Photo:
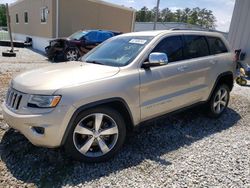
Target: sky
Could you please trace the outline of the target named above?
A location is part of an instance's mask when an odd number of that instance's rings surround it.
[[[216,29],[221,31],[225,31],[225,32],[229,31],[230,24],[233,11],[235,2],[235,0],[161,0],[160,3],[160,9],[166,8],[170,8],[171,10],[182,9],[187,7],[190,8],[198,7],[207,9],[212,10],[217,20],[216,25],[217,25]],[[145,6],[151,9],[155,6],[156,6],[157,0],[103,0],[105,1],[128,7],[130,7],[134,8],[138,10],[144,6]],[[0,0],[0,3],[12,3],[16,1],[17,0]]]

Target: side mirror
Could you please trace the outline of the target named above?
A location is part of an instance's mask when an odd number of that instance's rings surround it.
[[[143,68],[147,69],[151,67],[166,65],[168,62],[168,58],[167,54],[164,53],[154,52],[149,55],[149,59],[148,62],[144,62],[142,66]]]

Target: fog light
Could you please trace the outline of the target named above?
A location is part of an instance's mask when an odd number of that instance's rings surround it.
[[[46,130],[42,127],[32,127],[33,131],[34,131],[38,134],[42,134],[43,135],[45,131]]]

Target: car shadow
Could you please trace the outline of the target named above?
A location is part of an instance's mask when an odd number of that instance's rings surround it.
[[[199,107],[191,110],[186,111],[159,119],[140,128],[129,135],[127,141],[119,154],[109,161],[103,163],[89,164],[72,161],[65,157],[64,152],[60,149],[49,149],[36,147],[29,143],[23,135],[11,129],[5,133],[0,144],[0,155],[1,159],[5,164],[8,169],[15,178],[26,183],[33,183],[39,187],[60,187],[64,185],[77,185],[81,183],[85,183],[108,175],[139,164],[145,160],[151,160],[162,165],[171,165],[171,161],[165,160],[161,156],[184,146],[188,146],[197,141],[209,136],[227,129],[235,125],[242,117],[237,112],[230,108],[218,119],[210,119],[204,116]]]
[[[248,85],[238,85],[241,87],[250,87],[250,84],[246,84]]]
[[[246,84],[248,85],[242,86],[243,87],[250,87],[250,84]]]

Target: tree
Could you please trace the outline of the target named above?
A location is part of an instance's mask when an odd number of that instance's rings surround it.
[[[164,8],[163,10],[159,11],[159,16],[157,20],[157,21],[164,22],[180,22],[187,23],[195,25],[199,25],[204,28],[210,29],[214,29],[216,25],[215,26],[216,19],[211,10],[204,9],[206,8],[201,9],[198,7],[192,9],[188,8],[182,9],[178,9],[174,12],[172,11],[168,8]],[[138,11],[137,12],[136,21],[143,22],[150,22],[154,21],[157,9],[156,7],[155,7],[151,10],[144,6],[143,8]]]
[[[182,10],[181,15],[181,21],[185,23],[188,23],[189,18],[191,13],[191,9],[188,8],[184,8],[186,9]]]
[[[216,25],[215,26],[216,19],[211,10],[208,10],[204,8],[205,9],[200,10],[198,13],[198,25],[202,26],[202,27],[210,29],[214,29]]]
[[[216,19],[211,10],[206,10],[205,13],[205,23],[204,24],[205,28],[208,28],[215,29],[216,25],[215,26]]]
[[[144,6],[145,7],[143,7],[138,11],[136,13],[136,21],[139,22],[149,22],[154,20],[153,13],[153,11],[148,9],[148,8]]]
[[[164,22],[174,22],[175,20],[175,16],[173,12],[168,8],[166,8],[162,10],[160,14],[161,20]]]
[[[6,6],[4,4],[0,4],[0,26],[7,26],[6,9]]]
[[[193,25],[198,24],[198,13],[200,12],[200,8],[198,7],[194,8],[191,10],[191,12],[189,16],[188,23],[193,24]]]
[[[150,21],[154,21],[155,19],[155,18],[157,11],[157,7],[154,7],[151,11],[152,13],[152,17]],[[157,21],[162,21],[160,15],[160,10],[158,10],[158,16]]]
[[[182,13],[181,9],[177,9],[175,13],[175,18],[177,22],[181,22],[181,19]]]

